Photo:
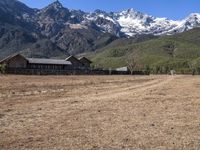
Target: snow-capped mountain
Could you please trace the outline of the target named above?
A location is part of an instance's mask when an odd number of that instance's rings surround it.
[[[122,32],[129,36],[133,36],[139,34],[147,34],[160,35],[168,33],[168,31],[175,27],[176,26],[176,22],[165,18],[156,18],[152,16],[136,11],[135,11],[132,9],[128,9],[128,10],[120,12],[121,13],[115,13],[116,18],[119,23],[121,27],[121,32]]]
[[[133,36],[142,34],[146,34],[161,35],[179,33],[200,26],[200,14],[196,13],[191,14],[186,19],[176,21],[165,18],[159,18],[131,9],[125,10],[121,12],[106,12],[101,10],[97,10],[93,12],[89,13],[78,10],[71,10],[63,7],[63,5],[58,1],[54,2],[48,6],[40,10],[30,8],[26,6],[22,3],[18,1],[14,0],[1,0],[0,4],[1,14],[4,19],[10,19],[10,21],[15,20],[15,22],[26,22],[34,26],[38,26],[38,28],[42,30],[47,26],[51,26],[56,24],[56,26],[64,27],[69,26],[67,27],[85,28],[88,26],[94,25],[92,27],[105,33],[107,32],[119,36]],[[10,16],[6,18],[5,15]],[[45,30],[41,32],[45,33]],[[9,15],[12,14],[13,16]]]
[[[14,50],[24,49],[21,45],[27,46],[27,43],[31,44],[45,39],[52,45],[56,46],[61,49],[70,54],[76,54],[89,51],[93,51],[106,45],[118,38],[125,37],[133,37],[156,36],[179,33],[189,30],[196,27],[200,27],[200,14],[194,13],[185,18],[186,19],[176,21],[165,18],[159,18],[131,9],[126,10],[119,12],[107,12],[100,10],[88,13],[80,10],[73,10],[66,8],[57,0],[43,9],[34,9],[27,6],[18,0],[0,0],[0,49]],[[40,47],[45,47],[45,44],[40,42],[39,46],[36,43],[33,49],[37,49]],[[28,51],[32,54],[31,50]]]
[[[18,1],[14,0],[1,0],[0,5],[0,10],[2,7],[2,15],[4,16],[5,12],[13,13],[15,17],[14,20],[21,22],[26,22],[30,24],[37,27],[43,34],[49,36],[54,35],[62,29],[67,27],[75,29],[88,28],[92,28],[96,30],[100,31],[104,33],[109,33],[118,36],[126,36],[130,37],[131,36],[147,34],[158,35],[162,35],[179,33],[196,27],[200,27],[200,14],[196,13],[191,14],[186,19],[176,21],[165,18],[159,18],[131,9],[126,10],[119,12],[106,12],[101,10],[97,10],[93,12],[89,13],[78,10],[71,10],[66,8],[58,1],[56,1],[41,10],[29,8],[22,3]],[[12,9],[7,6],[16,6]],[[51,34],[51,29],[55,33]]]
[[[119,31],[122,34],[129,36],[131,36],[146,34],[160,35],[173,34],[183,32],[196,27],[200,27],[200,14],[196,13],[191,14],[190,16],[185,19],[176,21],[167,19],[168,18],[158,18],[136,11],[132,9],[129,9],[124,11],[115,13],[107,13],[102,11],[98,11],[98,13],[91,13],[87,15],[86,19],[90,20],[91,21],[96,21],[101,18],[102,19],[109,21],[107,22],[111,22],[115,25],[114,26],[118,27]],[[108,32],[112,31],[112,28],[108,25],[110,24],[98,24],[98,26],[102,28]]]

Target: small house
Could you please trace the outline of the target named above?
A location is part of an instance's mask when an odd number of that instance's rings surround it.
[[[79,60],[85,68],[90,68],[92,62],[88,59],[86,57],[83,57],[79,58]]]
[[[28,62],[28,60],[23,56],[19,54],[16,54],[9,56],[4,59],[0,61],[0,64],[5,64],[7,68],[27,68]]]
[[[64,60],[71,62],[74,69],[79,69],[83,67],[83,64],[75,57],[71,55],[72,56],[70,56]]]

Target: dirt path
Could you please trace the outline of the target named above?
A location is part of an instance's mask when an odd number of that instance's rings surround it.
[[[51,76],[44,77],[10,76],[0,77],[2,83],[0,87],[0,149],[120,149],[182,149],[200,149],[200,95],[199,91],[200,87],[200,77],[182,76],[151,76],[147,77],[137,76],[95,76],[59,77]]]

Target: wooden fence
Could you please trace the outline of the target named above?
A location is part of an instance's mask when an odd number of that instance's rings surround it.
[[[34,69],[16,68],[7,68],[6,71],[7,74],[14,74],[31,75],[128,75],[132,74],[128,71],[123,71],[109,70],[95,69],[79,70],[81,69],[64,70],[59,70],[41,69]],[[133,75],[147,75],[147,73],[143,71],[135,71],[134,70]]]

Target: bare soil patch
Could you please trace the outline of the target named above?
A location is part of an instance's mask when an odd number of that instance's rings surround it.
[[[163,149],[174,150],[179,149],[190,150],[200,150],[200,77],[198,76],[115,76],[18,76],[10,75],[8,76],[0,76],[0,149],[85,149],[116,149],[140,149],[148,150]]]

